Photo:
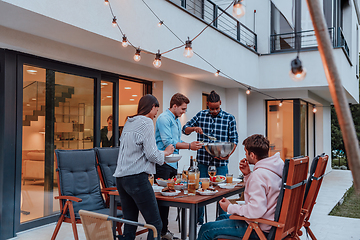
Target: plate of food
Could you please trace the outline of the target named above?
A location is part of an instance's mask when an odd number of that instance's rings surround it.
[[[217,190],[211,190],[207,189],[205,190],[201,188],[196,191],[201,195],[213,195],[217,193],[219,191]]]
[[[170,189],[166,187],[161,190],[161,194],[164,196],[175,196],[179,194],[180,192],[179,190],[171,189]]]
[[[211,183],[215,184],[216,185],[220,183],[222,183],[226,181],[226,177],[222,175],[218,175],[214,177],[211,177],[210,179]]]
[[[165,162],[169,163],[173,163],[179,161],[182,157],[182,155],[176,154],[172,154],[170,155],[165,157]]]
[[[218,184],[219,187],[225,189],[231,189],[235,187],[236,185],[236,183],[222,183]]]

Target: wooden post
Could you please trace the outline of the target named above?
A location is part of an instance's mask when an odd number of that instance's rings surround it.
[[[314,28],[318,44],[318,48],[321,56],[330,91],[336,111],[344,142],[348,161],[350,169],[352,172],[355,188],[360,193],[360,158],[359,143],[356,134],[352,117],[349,106],[334,59],[333,52],[333,47],[330,41],[328,30],[319,0],[306,0]]]

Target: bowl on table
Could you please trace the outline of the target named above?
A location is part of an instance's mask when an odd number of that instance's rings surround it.
[[[229,155],[233,150],[235,146],[235,144],[231,142],[216,142],[212,143],[208,143],[204,145],[205,148],[208,153],[213,157],[220,157],[224,158],[229,156]]]
[[[160,179],[156,179],[156,181],[158,185],[163,187],[167,187],[167,182],[168,184],[169,180]]]
[[[215,185],[217,185],[226,181],[226,177],[222,175],[218,175],[214,177],[210,177],[210,182]]]

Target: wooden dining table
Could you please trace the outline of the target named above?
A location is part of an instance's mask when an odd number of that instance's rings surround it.
[[[213,195],[201,195],[197,192],[195,196],[185,195],[182,190],[178,195],[174,196],[163,196],[160,192],[156,192],[155,195],[159,206],[166,206],[177,207],[181,208],[181,239],[186,239],[187,235],[187,227],[186,222],[187,216],[186,209],[189,209],[189,240],[196,240],[196,229],[198,214],[198,208],[212,203],[217,202],[223,198],[223,197],[227,198],[234,195],[242,193],[244,190],[244,183],[240,183],[231,189],[226,189],[218,187],[214,188],[218,191]],[[116,201],[120,199],[117,191],[115,191],[110,193],[110,216],[116,216]],[[115,235],[115,229],[113,226],[114,233]]]

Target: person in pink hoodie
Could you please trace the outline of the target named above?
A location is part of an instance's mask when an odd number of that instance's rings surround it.
[[[220,235],[225,235],[239,237],[243,237],[248,225],[247,221],[229,219],[230,214],[235,214],[251,218],[262,218],[274,220],[275,211],[278,197],[280,192],[284,162],[280,157],[279,152],[269,158],[269,141],[263,135],[255,134],[243,140],[244,149],[246,153],[246,158],[242,159],[239,164],[239,168],[244,176],[245,187],[244,196],[245,204],[241,205],[237,204],[231,204],[229,200],[224,197],[219,203],[221,208],[228,213],[219,216],[215,222],[210,222],[203,225],[200,229],[198,236],[198,240],[208,240],[213,239]],[[271,225],[262,224],[258,224],[266,237],[271,228]],[[250,237],[252,239],[259,239],[253,231]],[[250,170],[249,164],[255,165],[253,171]]]

